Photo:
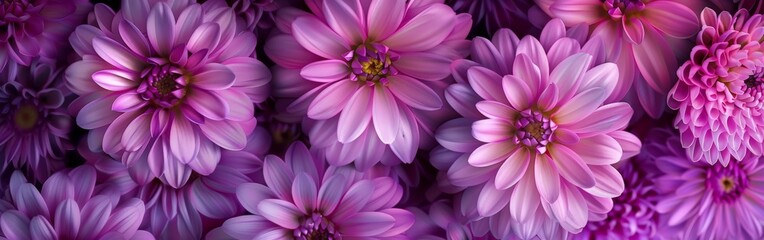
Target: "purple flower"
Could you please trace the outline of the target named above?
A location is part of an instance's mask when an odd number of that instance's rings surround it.
[[[237,26],[250,31],[254,31],[258,28],[263,29],[268,29],[275,26],[276,16],[276,11],[284,7],[294,5],[299,1],[295,0],[211,0],[204,3],[207,4],[221,4],[230,6],[233,10],[237,17]]]
[[[466,56],[469,41],[465,40],[471,22],[469,14],[456,14],[447,6],[441,3],[376,0],[364,5],[359,1],[326,0],[322,1],[307,1],[312,13],[289,8],[281,11],[277,25],[283,34],[274,35],[266,44],[265,51],[278,66],[274,68],[276,96],[296,99],[286,110],[306,114],[310,128],[306,130],[314,147],[326,149],[328,160],[332,165],[355,164],[358,169],[365,170],[384,159],[388,165],[412,162],[421,142],[426,142],[427,134],[435,126],[427,116],[442,110],[443,102],[438,90],[445,87],[449,74],[448,67],[452,60]]]
[[[393,208],[401,198],[403,191],[401,187],[389,177],[364,174],[348,166],[342,167],[325,167],[324,159],[311,152],[300,142],[296,142],[286,151],[286,161],[272,155],[266,157],[263,168],[266,185],[255,183],[247,183],[239,186],[236,193],[240,203],[251,214],[232,218],[226,221],[222,227],[225,234],[237,239],[250,239],[253,235],[269,239],[328,239],[351,238],[392,238],[399,237],[414,224],[414,215],[405,209]]]
[[[19,0],[0,1],[0,70],[15,64],[29,66],[34,58],[39,57],[51,59],[57,59],[62,53],[61,49],[66,38],[80,22],[85,20],[86,15],[92,6],[87,0],[51,0],[41,1]]]
[[[506,1],[484,0],[447,0],[446,4],[452,6],[456,12],[463,13],[470,13],[475,24],[482,24],[488,33],[493,33],[502,28],[511,28],[517,32],[527,33],[533,27],[528,19],[528,11],[533,5],[533,1]]]
[[[43,184],[41,192],[31,183],[26,182],[25,177],[20,172],[16,172],[12,175],[9,188],[13,201],[12,208],[3,212],[0,218],[0,226],[3,236],[9,239],[155,239],[152,235],[147,232],[138,230],[145,212],[144,205],[141,200],[134,198],[120,199],[120,196],[106,193],[102,194],[96,191],[96,172],[92,166],[84,165],[70,171],[64,170],[53,175]]]
[[[253,102],[262,102],[267,96],[270,74],[267,68],[252,56],[255,48],[255,35],[248,31],[237,31],[235,17],[229,7],[211,8],[181,0],[160,2],[149,6],[149,0],[124,1],[120,12],[116,13],[102,3],[95,7],[96,24],[79,26],[69,41],[83,59],[71,65],[66,72],[69,87],[80,96],[72,105],[77,112],[77,125],[90,131],[91,149],[100,149],[123,160],[129,167],[138,161],[149,167],[152,174],[176,188],[183,186],[188,180],[192,172],[207,175],[212,173],[220,160],[221,150],[241,150],[247,145],[247,137],[255,125]]]
[[[0,153],[3,158],[2,166],[3,170],[10,165],[17,168],[26,167],[28,176],[43,180],[63,165],[62,159],[67,151],[72,149],[68,136],[72,126],[72,120],[64,108],[65,96],[68,92],[63,86],[62,69],[58,69],[51,65],[37,61],[28,67],[17,65],[9,65],[1,74],[3,79],[9,80],[0,87]]]
[[[661,198],[655,209],[667,220],[667,227],[681,227],[681,230],[667,229],[663,235],[672,238],[695,239],[760,239],[764,236],[761,230],[761,220],[764,216],[764,167],[759,157],[752,156],[744,161],[732,161],[726,166],[718,164],[710,165],[704,162],[692,162],[684,152],[680,138],[676,133],[658,128],[646,141],[646,150],[655,161],[661,176],[655,179],[657,190]]]
[[[604,63],[604,51],[600,39],[594,39],[581,46],[585,39],[579,28],[567,32],[561,20],[555,18],[544,28],[540,41],[529,35],[520,40],[510,31],[504,28],[495,34],[492,40],[478,37],[473,40],[472,61],[462,60],[453,63],[454,75],[458,83],[450,86],[446,93],[446,99],[463,117],[447,122],[437,130],[436,139],[447,151],[434,151],[432,158],[433,164],[441,168],[448,164],[447,177],[450,184],[464,189],[461,202],[462,212],[477,219],[486,218],[499,222],[499,226],[511,226],[520,238],[530,238],[536,235],[551,237],[561,232],[580,232],[591,215],[606,214],[612,208],[607,203],[622,193],[624,187],[622,177],[611,165],[639,152],[640,142],[633,134],[623,131],[633,111],[627,103],[605,103],[616,87],[619,69],[612,63]],[[491,228],[494,238],[506,238],[512,232],[507,228]]]
[[[764,53],[759,42],[764,25],[760,13],[750,16],[746,10],[739,11],[734,16],[725,11],[718,15],[713,10],[706,8],[702,14],[703,29],[699,34],[689,60],[682,65],[677,72],[680,79],[670,91],[668,102],[669,107],[680,110],[674,122],[675,127],[679,129],[682,144],[692,161],[704,161],[714,165],[718,162],[726,166],[731,159],[743,160],[755,156],[761,156],[764,149],[764,123],[761,94],[764,89],[761,85],[764,80]]]

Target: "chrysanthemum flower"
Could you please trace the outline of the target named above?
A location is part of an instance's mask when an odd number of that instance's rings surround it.
[[[349,166],[339,167],[325,167],[325,160],[317,154],[310,152],[301,142],[297,142],[289,148],[285,156],[286,161],[272,155],[266,157],[263,168],[266,185],[250,183],[240,185],[236,192],[240,203],[251,214],[232,218],[226,221],[222,228],[225,233],[236,239],[250,239],[255,235],[268,239],[321,239],[402,237],[401,235],[414,224],[414,215],[403,209],[393,208],[401,198],[404,190],[389,177],[377,177],[359,172]]]
[[[33,62],[29,68],[19,65],[11,65],[4,69],[0,75],[7,80],[0,88],[0,152],[3,159],[2,169],[12,166],[18,168],[26,168],[27,175],[38,180],[43,180],[63,165],[62,159],[66,151],[72,148],[68,139],[68,135],[72,126],[72,120],[64,108],[65,96],[68,92],[64,86],[62,70],[48,64],[40,62]]]
[[[528,19],[528,11],[534,3],[531,1],[506,1],[484,0],[447,0],[446,4],[450,5],[457,12],[464,13],[468,13],[472,15],[474,23],[483,25],[483,28],[491,34],[502,28],[511,28],[515,31],[519,30],[523,33],[527,33],[532,27]]]
[[[129,166],[138,161],[146,162],[156,177],[160,177],[172,187],[179,187],[185,184],[192,172],[208,174],[214,171],[220,159],[220,150],[241,150],[247,145],[247,136],[255,126],[253,102],[262,102],[267,96],[270,74],[267,68],[253,56],[255,48],[255,35],[248,31],[237,31],[235,16],[229,7],[205,8],[198,4],[182,0],[163,1],[152,5],[146,0],[124,1],[121,9],[117,14],[101,3],[95,7],[96,24],[79,26],[69,41],[83,59],[70,66],[66,73],[69,86],[79,97],[71,106],[78,112],[76,120],[80,127],[90,130],[91,148],[117,156]]]
[[[512,226],[521,238],[529,238],[538,234],[553,235],[554,226],[560,226],[571,233],[581,231],[592,214],[606,214],[612,206],[612,198],[619,196],[624,187],[621,175],[610,165],[638,153],[640,141],[624,130],[633,111],[626,103],[603,104],[617,85],[618,69],[614,63],[602,63],[605,56],[599,39],[590,40],[583,47],[578,40],[566,36],[579,36],[574,32],[568,33],[560,20],[555,18],[546,26],[541,35],[541,41],[529,35],[520,40],[509,30],[501,30],[490,40],[479,37],[473,40],[472,61],[458,61],[453,65],[458,83],[450,86],[447,92],[447,100],[463,117],[448,122],[439,128],[436,137],[442,146],[456,154],[443,153],[432,156],[434,162],[451,162],[447,174],[450,184],[466,188],[461,201],[462,213],[474,212],[478,218],[491,218],[502,226]],[[509,232],[491,230],[496,238],[506,237]]]
[[[57,59],[64,44],[65,40],[78,24],[84,21],[92,6],[88,0],[53,0],[41,1],[19,0],[0,1],[0,70],[14,64],[29,66],[34,58],[41,57],[51,59]]]
[[[733,16],[728,12],[722,12],[719,16],[712,9],[705,9],[702,14],[703,29],[698,35],[697,44],[693,49],[689,60],[683,64],[677,72],[680,80],[671,90],[668,104],[671,108],[680,110],[673,124],[679,129],[683,147],[693,161],[703,160],[712,164],[719,162],[726,166],[731,159],[743,160],[749,155],[761,156],[764,139],[764,104],[761,84],[764,80],[764,50],[759,43],[764,27],[760,14],[749,16],[747,10],[741,10]]]
[[[287,111],[304,113],[314,121],[308,131],[313,146],[327,149],[328,161],[334,165],[344,165],[354,162],[359,169],[365,170],[384,159],[392,159],[391,164],[413,161],[420,142],[434,126],[427,121],[427,115],[443,108],[443,102],[436,89],[446,86],[443,80],[449,76],[448,67],[452,60],[466,56],[468,40],[464,40],[470,28],[471,20],[468,14],[457,15],[446,5],[441,3],[376,0],[364,5],[359,1],[326,0],[309,2],[311,13],[293,9],[281,9],[277,24],[283,33],[274,36],[266,43],[265,50],[278,66],[273,71],[277,81],[274,94],[279,97],[296,98]]]
[[[704,162],[693,162],[689,160],[682,147],[680,137],[675,133],[664,130],[654,130],[660,132],[646,138],[645,149],[655,161],[661,176],[655,179],[657,190],[661,198],[656,208],[663,218],[667,219],[668,226],[680,226],[681,231],[674,230],[664,233],[666,237],[688,239],[759,239],[763,237],[761,221],[764,217],[764,162],[758,157],[751,157],[745,161],[732,161],[726,167],[719,164],[711,165]]]
[[[562,19],[569,26],[584,24],[589,25],[592,30],[591,35],[603,38],[607,52],[614,53],[617,58],[613,59],[619,69],[620,77],[613,94],[608,98],[609,102],[620,100],[630,92],[629,99],[638,111],[642,109],[652,117],[657,118],[663,113],[665,104],[663,100],[676,79],[674,73],[678,65],[672,50],[677,47],[670,44],[668,40],[688,38],[696,34],[699,26],[698,17],[688,5],[683,5],[693,1],[667,0],[570,0],[566,1],[548,0],[535,0],[543,10],[551,16]]]
[[[657,175],[658,169],[654,166],[652,158],[632,158],[617,168],[624,177],[625,186],[623,194],[613,199],[613,208],[610,212],[603,216],[596,216],[604,219],[599,220],[591,219],[581,233],[570,237],[573,239],[655,239],[658,235],[658,230],[660,223],[659,215],[656,210],[656,205],[660,197],[657,192],[654,179]],[[650,148],[650,143],[645,143],[645,148]]]
[[[25,176],[17,171],[12,175],[9,188],[13,200],[12,204],[13,208],[4,212],[0,218],[0,228],[3,236],[9,239],[155,239],[152,235],[147,232],[138,230],[145,212],[144,205],[141,200],[134,198],[127,198],[120,200],[120,196],[107,193],[100,193],[96,191],[96,172],[92,166],[84,165],[69,171],[58,172],[50,177],[43,185],[41,192],[31,183],[26,182]]]

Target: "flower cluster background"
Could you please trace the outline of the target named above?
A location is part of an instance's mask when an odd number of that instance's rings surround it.
[[[764,239],[764,15],[764,3],[757,0],[139,0],[108,1],[64,0],[0,0],[0,239],[306,239],[453,239]]]

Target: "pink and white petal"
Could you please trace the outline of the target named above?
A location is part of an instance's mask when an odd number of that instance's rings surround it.
[[[346,193],[345,184],[346,178],[342,175],[333,175],[327,179],[321,186],[318,193],[318,209],[325,213],[332,213],[337,207],[342,197]]]
[[[475,121],[472,125],[472,136],[479,141],[488,143],[505,141],[513,136],[512,132],[514,128],[510,123],[504,120],[500,119],[480,119],[482,120]]]
[[[121,137],[122,146],[123,145],[127,151],[137,151],[150,143],[149,141],[151,136],[149,131],[152,115],[153,117],[153,112],[148,112],[140,115],[131,121],[129,125],[124,129],[124,132]]]
[[[605,90],[605,94],[609,96],[614,94],[613,92],[616,88],[618,84],[619,74],[618,67],[616,64],[607,62],[609,63],[604,63],[592,68],[585,73],[582,79],[581,85],[578,90],[580,92],[584,90],[596,87],[599,87]]]
[[[672,82],[675,77],[673,70],[678,68],[676,59],[670,46],[664,37],[651,27],[646,27],[646,34],[643,43],[638,45],[633,45],[633,52],[636,63],[640,73],[648,85],[657,92],[663,94],[667,93],[672,86]]]
[[[416,79],[403,75],[399,75],[390,78],[388,85],[389,90],[395,95],[395,97],[410,107],[426,111],[434,111],[440,109],[443,105],[440,97],[433,89]]]
[[[188,90],[189,92],[186,97],[186,102],[188,106],[189,106],[207,118],[214,120],[224,120],[229,113],[230,108],[225,100],[221,97],[215,93],[203,89],[197,88],[193,88]]]
[[[120,69],[135,72],[140,72],[145,64],[141,57],[137,56],[124,46],[111,39],[104,37],[97,37],[93,39],[93,47],[97,54],[105,61]]]
[[[588,220],[589,212],[586,200],[583,197],[580,191],[574,187],[564,183],[561,187],[561,196],[559,200],[551,204],[551,210],[555,217],[559,220],[562,227],[569,231],[578,231],[585,226]]]
[[[404,163],[409,163],[413,162],[420,142],[420,129],[417,123],[417,119],[410,109],[406,109],[399,106],[400,124],[399,130],[395,139],[390,146],[390,150]]]
[[[167,3],[159,3],[153,7],[147,19],[146,30],[149,41],[156,52],[163,56],[167,56],[172,48],[175,40],[175,19],[173,15],[173,11]]]
[[[227,102],[230,109],[227,119],[238,122],[247,121],[255,117],[255,107],[252,101],[248,101],[249,96],[238,89],[227,89],[220,92],[222,93],[218,96],[220,96]]]
[[[392,143],[395,139],[398,133],[400,125],[400,116],[397,103],[391,92],[387,88],[376,86],[378,87],[374,87],[372,110],[372,120],[376,132],[382,142],[386,144]]]
[[[535,181],[532,165],[528,172],[521,179],[515,187],[510,198],[509,207],[512,217],[520,223],[525,223],[532,219],[536,212],[540,204],[540,197]]]
[[[532,96],[536,96],[539,92],[543,90],[541,87],[546,85],[546,83],[541,81],[546,79],[542,79],[542,75],[540,67],[534,63],[532,59],[528,55],[524,54],[518,54],[515,58],[513,65],[512,75],[521,80],[531,89]],[[545,73],[548,77],[548,72]]]
[[[571,38],[564,38],[560,39],[556,42],[552,46],[548,51],[548,57],[550,68],[554,69],[565,59],[577,53],[581,52],[581,47],[579,42]]]
[[[291,189],[292,196],[294,203],[297,207],[304,214],[308,214],[312,213],[317,206],[317,200],[318,192],[317,188],[316,183],[308,174],[304,173],[299,173],[296,177]]]
[[[244,208],[249,212],[254,214],[258,214],[257,206],[262,200],[276,197],[271,189],[266,186],[258,183],[241,183],[236,189],[236,194],[237,198]]]
[[[506,75],[502,80],[502,87],[507,100],[512,107],[518,111],[522,111],[527,109],[530,105],[536,101],[536,96],[534,96],[532,91],[530,87],[522,80],[512,75]]]
[[[407,210],[395,208],[390,208],[379,211],[386,214],[391,216],[395,219],[395,223],[393,227],[384,233],[377,235],[383,237],[389,237],[399,235],[404,233],[412,227],[415,223],[416,218],[414,214]]]
[[[528,150],[527,148],[517,148],[504,162],[500,168],[499,168],[495,178],[495,187],[498,189],[507,189],[517,184],[523,176],[524,176],[533,156]]]
[[[203,89],[212,90],[221,90],[229,88],[234,85],[234,81],[236,76],[233,71],[226,66],[221,64],[215,63],[211,63],[204,66],[193,76],[194,81],[193,85]]]
[[[301,69],[300,74],[305,79],[321,83],[328,83],[337,81],[346,78],[350,72],[350,69],[346,61],[329,59],[331,60],[324,60],[311,63],[307,65]]]
[[[642,144],[639,138],[637,138],[634,134],[624,131],[616,131],[608,134],[610,136],[614,138],[621,146],[623,150],[622,160],[630,158],[639,154],[641,147],[642,149]]]
[[[581,158],[577,152],[575,152],[566,146],[561,144],[557,144],[549,148],[549,152],[550,156],[554,162],[557,169],[562,177],[573,184],[581,188],[588,188],[595,185],[595,180],[592,172],[588,165]]]
[[[520,58],[520,55],[525,55],[529,58],[530,62],[537,66],[539,70],[540,77],[538,83],[540,84],[537,86],[542,86],[546,85],[549,81],[549,77],[550,71],[547,55],[545,50],[539,41],[535,38],[531,36],[525,36],[519,43],[516,52],[516,59],[515,64],[517,64],[518,58]],[[526,80],[526,84],[530,86],[534,82]],[[515,65],[514,70],[518,67]]]
[[[467,77],[470,85],[475,92],[481,97],[486,100],[491,100],[500,102],[505,103],[507,98],[504,94],[502,90],[502,77],[496,73],[486,68],[477,66],[479,67],[471,67],[467,72]]]
[[[231,237],[238,239],[248,239],[263,233],[268,229],[275,225],[263,217],[256,215],[243,215],[226,220],[223,224],[222,228],[225,233]]]
[[[182,44],[187,43],[189,39],[195,30],[197,30],[202,23],[203,19],[203,14],[202,9],[200,5],[191,5],[181,12],[177,19],[175,27],[175,44]]]
[[[117,96],[115,95],[109,95],[95,100],[84,106],[77,116],[76,121],[79,126],[85,129],[94,129],[108,125],[116,119],[121,113],[111,111],[111,108]]]
[[[142,108],[149,103],[141,97],[137,92],[130,91],[122,94],[117,97],[111,107],[111,110],[118,112],[141,112],[139,111],[135,111]]]
[[[200,141],[199,136],[194,127],[186,118],[176,115],[170,126],[169,141],[169,146],[173,156],[183,163],[189,163],[198,154]]]
[[[624,34],[629,42],[636,45],[641,44],[644,39],[645,35],[645,26],[639,18],[623,18],[621,22],[622,22],[622,26],[624,30]]]
[[[512,152],[518,147],[509,141],[504,141],[502,142],[493,142],[484,144],[479,147],[472,152],[469,157],[468,161],[472,166],[479,167],[485,167],[493,165],[498,163],[507,159]]]
[[[277,199],[266,199],[261,201],[258,205],[258,210],[261,216],[278,225],[284,228],[289,229],[297,229],[300,225],[299,220],[303,215],[297,207],[291,203],[283,200]]]
[[[213,173],[216,169],[221,159],[221,149],[211,141],[204,139],[202,139],[200,143],[199,153],[198,153],[196,158],[189,162],[189,166],[196,172],[203,176],[207,176]]]
[[[565,24],[560,18],[555,18],[547,22],[542,31],[539,37],[539,40],[544,49],[551,49],[553,45],[557,43],[557,41],[565,37],[566,37],[567,31]]]
[[[5,236],[10,239],[31,239],[31,234],[29,230],[30,219],[24,215],[25,214],[16,210],[11,210],[4,213],[0,217],[0,228]]]
[[[399,59],[394,62],[394,67],[402,73],[419,80],[436,81],[441,80],[451,75],[450,66],[452,60],[444,56],[432,53],[424,52],[416,52],[414,53],[407,53],[401,54]]]
[[[585,138],[591,136],[608,133],[619,130],[625,129],[633,113],[630,104],[619,102],[617,103],[613,103],[600,107],[590,115],[580,121],[565,126],[565,128],[569,129],[579,135],[579,137]]]
[[[263,166],[263,173],[264,179],[268,187],[272,189],[273,191],[279,198],[291,201],[291,188],[295,175],[286,163],[279,158],[269,154],[265,159]]]
[[[619,143],[614,138],[603,134],[581,139],[578,145],[571,146],[571,149],[575,152],[577,152],[585,163],[591,165],[610,165],[618,162],[621,160],[623,151]]]
[[[403,52],[423,51],[434,47],[441,43],[448,35],[452,29],[455,19],[455,14],[453,10],[446,5],[440,4],[433,4],[415,16],[401,27],[389,37],[382,42],[394,51]]]
[[[603,18],[605,13],[602,9],[602,2],[598,0],[582,0],[578,1],[556,1],[550,5],[549,10],[553,16],[563,20],[567,26],[573,26],[579,24],[591,25],[599,21]]]
[[[361,180],[350,186],[344,195],[340,203],[331,215],[334,220],[337,221],[345,220],[352,221],[350,217],[358,213],[371,199],[372,193],[373,195],[374,186],[371,180]]]
[[[481,65],[498,73],[501,75],[508,74],[510,69],[507,68],[507,64],[505,59],[493,43],[487,39],[482,37],[477,37],[472,41],[471,51],[471,55],[473,60]]]
[[[202,132],[207,138],[219,146],[225,149],[235,151],[241,150],[246,146],[247,138],[244,129],[237,123],[230,121],[213,121],[207,120],[205,124],[199,125]]]
[[[534,165],[534,171],[536,186],[541,197],[545,202],[552,203],[558,200],[560,193],[560,178],[559,173],[554,166],[552,160],[547,154],[536,154],[536,157]]]
[[[343,110],[348,104],[349,100],[357,91],[358,93],[359,86],[357,82],[346,80],[328,84],[329,86],[319,93],[310,104],[307,114],[311,119],[321,120],[328,119],[335,116]]]
[[[271,71],[262,62],[250,57],[234,57],[223,62],[223,64],[235,74],[235,81],[233,86],[238,87],[259,87],[264,86],[271,82],[272,78]]]
[[[102,231],[108,220],[114,207],[110,201],[109,197],[105,195],[97,195],[91,199],[82,207],[81,218],[82,222],[77,236],[91,237],[96,236]]]
[[[191,53],[195,53],[206,49],[211,50],[213,49],[220,43],[221,33],[220,25],[216,23],[212,22],[208,22],[200,25],[196,28],[190,36],[186,45],[186,49]]]
[[[293,22],[292,27],[293,35],[297,42],[304,48],[317,55],[327,59],[341,59],[350,49],[349,42],[345,39],[338,35],[320,20],[312,16],[304,16],[298,18]]]
[[[365,13],[360,1],[356,0],[347,1],[343,0],[325,0],[322,5],[324,15],[326,22],[337,34],[353,43],[362,42],[366,37],[365,25],[366,26],[364,13]]]
[[[136,81],[139,78],[133,73],[124,71],[116,70],[112,70],[103,70],[96,72],[92,74],[92,80],[101,87],[107,90],[112,91],[121,91],[131,89],[137,86],[140,82]]]
[[[92,80],[92,74],[101,70],[104,69],[110,68],[109,64],[100,60],[94,60],[83,60],[72,63],[66,70],[64,74],[67,88],[76,94],[81,95],[86,95],[102,89]]]
[[[397,30],[403,20],[404,15],[406,8],[406,3],[400,1],[372,0],[368,9],[367,23],[368,35],[370,39],[384,40],[385,39]]]
[[[595,196],[599,197],[608,198],[612,198],[620,196],[623,192],[625,188],[625,184],[621,175],[614,167],[607,165],[603,165],[599,166],[591,166],[592,171],[594,174],[596,183],[594,187],[585,189],[584,190],[589,193]]]
[[[607,97],[602,88],[593,88],[584,91],[574,96],[562,105],[557,112],[552,115],[553,118],[556,123],[562,125],[574,123],[579,121],[591,115],[604,101]]]
[[[494,101],[480,101],[475,106],[478,111],[486,117],[494,119],[504,119],[508,120],[513,119],[517,116],[517,111],[510,107],[504,104]]]
[[[236,215],[237,209],[237,205],[228,197],[218,192],[211,189],[201,182],[198,180],[192,184],[191,191],[192,194],[188,195],[190,202],[199,213],[207,217],[215,219],[225,219]]]
[[[578,53],[567,58],[560,63],[551,73],[550,78],[558,87],[561,101],[565,101],[578,91],[579,87],[582,83],[583,76],[589,68],[592,61],[592,56],[586,53]]]
[[[505,208],[509,202],[510,198],[507,196],[510,190],[502,189],[498,189],[493,183],[494,181],[489,180],[483,187],[479,194],[477,201],[477,211],[480,216],[484,217],[488,217],[492,216],[496,214],[501,210]]]
[[[350,99],[340,115],[337,130],[337,138],[342,143],[348,143],[358,138],[366,128],[372,117],[372,104],[371,97],[372,89],[367,87],[363,87],[358,90],[355,93]]]
[[[699,29],[699,23],[698,16],[688,7],[677,2],[667,1],[654,1],[646,4],[643,13],[643,18],[659,30],[675,38],[688,38],[697,33]]]
[[[272,37],[265,44],[264,50],[267,56],[280,66],[290,69],[299,69],[310,63],[322,60],[322,57],[315,55],[300,45],[300,44],[293,36],[283,34]],[[299,57],[293,57],[295,56],[301,56]]]
[[[388,214],[380,212],[361,212],[350,217],[351,221],[343,222],[338,228],[343,234],[343,236],[354,237],[370,237],[382,234],[389,230],[395,226],[396,219],[392,216]]]

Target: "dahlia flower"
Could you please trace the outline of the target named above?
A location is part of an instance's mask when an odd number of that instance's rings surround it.
[[[176,188],[183,186],[193,171],[205,175],[214,171],[220,159],[220,150],[241,150],[247,145],[247,136],[255,126],[253,102],[262,102],[267,96],[270,73],[262,63],[253,57],[255,37],[250,31],[237,31],[235,17],[229,7],[206,8],[201,5],[182,0],[169,0],[150,5],[148,0],[122,1],[121,11],[114,13],[107,5],[99,4],[95,7],[95,25],[81,25],[70,38],[70,42],[83,59],[71,65],[67,70],[66,75],[70,89],[80,96],[71,106],[77,114],[76,122],[80,127],[90,130],[91,149],[105,151],[131,166],[136,162],[149,166],[154,175]]]
[[[522,34],[528,32],[532,26],[528,20],[528,11],[534,3],[531,1],[505,1],[483,0],[447,0],[446,4],[450,5],[456,12],[465,13],[470,13],[475,24],[482,24],[484,29],[490,34],[502,28],[513,28],[514,31],[522,30]]]
[[[3,159],[2,170],[11,165],[17,168],[25,167],[28,176],[33,177],[38,180],[43,180],[63,165],[62,159],[67,151],[72,148],[68,138],[72,125],[72,120],[64,107],[65,97],[68,93],[64,87],[62,69],[58,69],[52,65],[37,61],[28,67],[17,65],[10,65],[0,73],[3,79],[7,79],[0,89],[0,152]]]
[[[251,214],[232,218],[226,221],[222,226],[223,232],[236,239],[251,239],[253,235],[269,239],[330,239],[353,238],[398,238],[414,224],[414,215],[403,209],[393,208],[401,198],[404,190],[389,177],[376,177],[359,172],[349,166],[339,167],[325,167],[324,159],[315,153],[311,153],[301,142],[296,142],[287,151],[285,161],[273,155],[266,156],[263,167],[266,186],[255,182],[239,185],[236,193],[240,203]]]
[[[658,170],[653,163],[653,159],[632,158],[617,168],[624,177],[625,186],[623,194],[613,199],[613,209],[601,220],[590,221],[580,234],[573,235],[571,239],[656,239],[660,222],[659,215],[655,209],[657,202],[660,198],[656,190],[654,179]],[[650,143],[645,143],[645,148],[650,148]]]
[[[226,4],[232,8],[237,17],[237,26],[241,27],[249,31],[253,31],[257,29],[269,29],[275,25],[276,11],[287,6],[292,6],[298,1],[294,0],[209,0],[204,3],[207,4]]]
[[[600,39],[592,39],[582,46],[581,41],[566,36],[582,36],[576,32],[567,32],[561,21],[555,18],[543,29],[540,40],[528,35],[519,41],[512,31],[504,29],[496,33],[491,41],[477,36],[473,41],[472,61],[458,61],[453,64],[454,76],[459,82],[449,87],[446,97],[450,105],[464,117],[445,122],[437,131],[436,138],[441,145],[453,153],[439,151],[431,156],[436,165],[450,164],[447,173],[449,183],[465,188],[462,198],[461,211],[467,215],[499,221],[498,226],[512,226],[516,235],[522,238],[530,238],[536,235],[551,236],[568,232],[580,232],[591,216],[606,214],[612,208],[612,198],[619,196],[625,188],[622,177],[611,164],[635,155],[640,147],[639,139],[624,130],[632,114],[632,109],[625,103],[603,104],[617,86],[618,70],[614,63],[603,63],[605,56]],[[506,229],[490,229],[494,237],[503,238],[512,232]],[[558,229],[562,226],[563,233],[554,232]]]
[[[41,192],[31,183],[26,182],[25,177],[18,171],[12,174],[9,189],[13,200],[12,209],[4,211],[0,217],[0,228],[3,236],[9,239],[155,239],[152,235],[147,232],[138,230],[145,211],[143,202],[135,198],[127,198],[120,200],[120,195],[106,194],[101,194],[95,191],[96,175],[95,169],[87,164],[68,171],[64,170],[54,174],[43,184]]]
[[[41,1],[19,0],[8,0],[0,2],[0,71],[9,66],[17,64],[29,66],[34,58],[39,57],[54,59],[58,58],[66,38],[80,22],[84,21],[92,6],[87,0],[51,0]]]
[[[326,0],[308,2],[311,13],[289,8],[279,11],[277,25],[282,33],[271,37],[265,45],[265,52],[278,66],[274,68],[276,96],[296,99],[286,110],[305,114],[311,122],[306,130],[314,147],[327,149],[328,161],[333,165],[343,165],[355,162],[357,169],[365,170],[384,159],[391,159],[390,164],[413,161],[417,148],[434,126],[430,117],[439,110],[443,110],[443,101],[437,90],[445,87],[449,74],[448,67],[452,60],[466,56],[469,41],[464,40],[472,23],[468,14],[456,14],[446,5],[441,3],[376,0],[364,5],[359,1]]]
[[[741,10],[733,16],[727,11],[717,15],[713,10],[706,8],[702,14],[703,29],[698,35],[697,44],[693,49],[689,60],[682,65],[677,72],[680,79],[671,90],[668,100],[669,107],[680,110],[674,122],[675,127],[679,129],[682,144],[693,162],[703,160],[711,164],[719,162],[726,166],[731,159],[743,160],[749,155],[761,156],[764,139],[764,122],[761,95],[762,72],[764,72],[764,50],[760,47],[761,32],[764,28],[761,15],[757,14],[750,16],[746,10]]]
[[[699,24],[697,15],[691,8],[690,3],[694,1],[670,0],[573,0],[566,1],[550,0],[535,0],[543,10],[551,16],[562,19],[568,27],[580,24],[589,25],[592,30],[591,35],[602,37],[607,51],[615,53],[615,58],[611,59],[618,66],[620,75],[613,94],[608,98],[608,102],[618,101],[630,94],[629,98],[638,111],[642,109],[651,117],[658,118],[665,109],[663,100],[676,79],[673,73],[677,67],[677,62],[672,50],[679,47],[670,45],[669,40],[689,38],[697,32]]]
[[[764,217],[764,162],[758,157],[750,157],[745,161],[734,161],[725,166],[690,161],[685,153],[679,136],[675,133],[660,129],[646,139],[645,148],[654,160],[661,176],[655,179],[657,192],[661,197],[655,209],[667,220],[667,226],[681,226],[681,231],[672,230],[666,233],[666,237],[688,239],[759,239],[763,237],[761,221]]]
[[[427,213],[422,209],[414,207],[406,208],[414,214],[416,220],[413,226],[404,234],[410,239],[444,240],[447,239],[473,239],[473,237],[479,237],[487,233],[487,224],[478,226],[474,223],[470,225],[464,223],[468,222],[456,211],[452,207],[452,202],[445,200],[440,200],[427,204]],[[486,230],[479,235],[473,236],[472,226],[475,226],[476,229],[482,229]]]

